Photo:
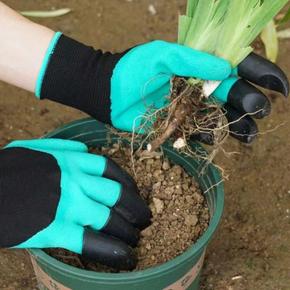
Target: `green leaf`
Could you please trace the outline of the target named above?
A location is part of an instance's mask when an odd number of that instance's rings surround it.
[[[220,27],[221,27],[222,19],[224,17],[225,9],[229,0],[204,0],[202,1],[198,0],[194,11],[189,14],[193,17],[188,17],[187,26],[190,21],[189,27],[190,28],[186,27],[187,30],[185,39],[183,36],[183,41],[182,43],[195,49],[202,50],[208,52],[213,53],[215,48]],[[181,31],[180,31],[180,35],[184,35]],[[179,30],[184,30],[182,28]]]
[[[192,18],[191,18],[187,16],[183,15],[179,17],[179,24],[178,39],[178,43],[180,44],[184,44],[191,22]]]
[[[67,8],[62,8],[62,9],[47,11],[21,11],[20,13],[25,16],[31,17],[44,18],[53,17],[57,17],[62,16],[71,12],[71,9]]]
[[[263,42],[265,47],[266,53],[267,58],[273,62],[276,62],[277,60],[279,49],[278,35],[277,34],[276,26],[273,20],[272,20],[261,33],[261,38]]]
[[[188,17],[192,17],[197,5],[199,0],[188,0],[187,5],[187,9],[186,14]]]
[[[187,12],[187,16],[180,18],[179,37],[179,42],[191,47],[197,49],[211,53],[228,60],[235,67],[252,51],[251,44],[267,25],[289,1],[287,0],[188,0]]]

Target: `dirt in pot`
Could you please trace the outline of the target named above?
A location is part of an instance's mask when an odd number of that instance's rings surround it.
[[[136,158],[134,163],[135,173],[135,177],[142,196],[148,203],[153,213],[152,225],[141,232],[141,239],[136,250],[139,261],[136,270],[141,270],[165,263],[181,254],[198,240],[208,227],[210,218],[209,211],[206,201],[196,181],[190,176],[185,171],[182,167],[170,163],[167,159],[155,153],[154,157],[144,159],[144,157]],[[46,252],[53,257],[67,264],[83,269],[100,272],[116,272],[106,267],[97,264],[85,262],[77,255],[61,249],[50,249]],[[92,152],[109,156],[134,177],[131,160],[131,153],[130,148],[115,144],[110,148],[93,149]]]

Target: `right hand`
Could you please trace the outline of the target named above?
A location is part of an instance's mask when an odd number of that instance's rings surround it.
[[[56,33],[49,50],[47,51],[48,63],[44,62],[43,69],[44,75],[38,78],[36,96],[42,99],[49,99],[78,109],[87,113],[98,120],[107,123],[120,130],[131,132],[145,132],[140,127],[148,110],[156,110],[162,108],[168,104],[168,98],[171,88],[171,80],[173,76],[193,77],[206,80],[217,80],[222,81],[231,75],[231,67],[229,62],[209,54],[180,45],[163,41],[154,41],[139,45],[120,53],[113,54],[94,49],[71,39],[67,36]]]
[[[104,157],[88,153],[87,146],[79,142],[56,139],[39,139],[41,140],[19,141],[13,142],[0,151],[0,246],[4,247],[25,248],[63,248],[84,256],[89,259],[118,269],[129,270],[136,266],[136,259],[131,248],[136,246],[139,238],[139,230],[143,229],[150,224],[151,213],[145,202],[139,196],[136,184],[130,176],[111,160]]]
[[[250,84],[250,82],[282,93],[286,96],[289,92],[289,83],[286,75],[278,66],[252,52],[233,72],[230,63],[218,57],[180,45],[163,41],[155,41],[136,46],[122,53],[113,54],[101,52],[71,39],[57,32],[47,53],[49,63],[44,62],[44,77],[39,77],[36,94],[41,99],[45,98],[74,107],[87,113],[102,122],[111,124],[118,129],[131,132],[143,132],[140,127],[148,110],[152,111],[160,109],[168,104],[168,96],[171,90],[171,80],[173,76],[191,77],[206,80],[223,81],[213,95],[218,102],[224,104],[225,114],[230,123],[229,128],[232,136],[245,143],[250,143],[258,133],[258,128],[252,117],[259,118],[267,117],[271,110],[271,104],[264,94]],[[208,143],[212,141],[213,134],[203,132],[192,137],[196,140]]]
[[[259,55],[252,53],[234,70],[232,76],[223,82],[213,95],[221,102],[225,102],[225,113],[229,123],[229,127],[231,135],[243,143],[251,143],[258,134],[258,130],[257,125],[253,118],[260,119],[267,117],[271,111],[271,104],[269,100],[263,92],[251,84],[252,83],[266,89],[270,89],[280,93],[287,97],[289,94],[289,82],[287,77],[280,67]]]

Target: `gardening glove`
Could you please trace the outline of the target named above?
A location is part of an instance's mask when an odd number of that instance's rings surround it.
[[[56,33],[47,52],[36,86],[36,96],[41,99],[48,99],[80,109],[102,122],[111,124],[116,128],[127,131],[132,131],[141,126],[142,118],[149,108],[159,109],[167,103],[171,85],[170,80],[175,75],[211,80],[224,80],[231,74],[231,68],[229,63],[217,57],[176,44],[159,41],[155,41],[140,45],[121,53],[113,54],[100,51],[84,45],[63,35]]]
[[[262,57],[254,53],[252,53],[233,71],[231,77],[223,81],[222,83],[213,94],[215,99],[224,104],[224,108],[225,114],[229,122],[229,130],[231,135],[243,143],[250,143],[254,140],[258,133],[257,123],[252,118],[260,119],[269,115],[271,111],[271,104],[268,98],[258,89],[249,82],[264,88],[273,90],[282,94],[287,97],[289,94],[289,82],[286,75],[277,65]],[[213,144],[214,138],[213,133],[203,133],[193,136],[193,139],[209,144]]]
[[[82,255],[87,259],[113,267],[117,269],[130,270],[136,266],[136,258],[131,247],[135,247],[138,241],[139,231],[150,224],[151,212],[139,195],[137,187],[133,179],[116,164],[111,160],[103,156],[89,154],[86,145],[73,141],[66,141],[58,139],[39,139],[41,140],[19,141],[13,142],[0,151],[0,246],[18,248],[63,248]]]
[[[233,136],[244,142],[250,143],[258,132],[256,123],[248,116],[242,118],[246,113],[259,118],[266,116],[270,111],[270,104],[267,98],[247,81],[288,94],[289,88],[287,77],[277,66],[254,54],[250,55],[242,64],[231,73],[232,70],[229,63],[222,59],[178,44],[156,41],[137,46],[122,53],[112,54],[93,49],[65,36],[60,33],[56,33],[49,47],[39,75],[36,87],[36,96],[41,99],[48,99],[80,109],[102,122],[110,124],[119,129],[132,132],[143,133],[139,128],[144,121],[144,116],[147,111],[159,109],[167,105],[171,86],[170,81],[174,75],[209,80],[224,81],[214,94],[219,102],[225,103],[225,111],[230,123],[230,130]],[[193,138],[209,144],[207,134],[198,134]]]

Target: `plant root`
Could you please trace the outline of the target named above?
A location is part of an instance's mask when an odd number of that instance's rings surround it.
[[[214,145],[220,144],[226,138],[228,134],[226,133],[227,121],[222,110],[221,111],[220,105],[208,100],[204,95],[202,91],[202,83],[200,82],[193,85],[189,84],[184,78],[175,77],[172,82],[173,88],[169,98],[170,104],[162,110],[157,111],[156,115],[154,116],[155,120],[153,127],[148,133],[150,137],[149,143],[147,146],[147,150],[151,152],[155,151],[169,139],[174,139],[171,141],[179,141],[177,149],[181,149],[187,146],[188,140],[199,134],[212,134]],[[152,115],[147,118],[152,118]]]
[[[229,134],[228,123],[220,104],[216,103],[213,99],[208,99],[203,93],[203,82],[199,81],[192,83],[184,78],[178,77],[172,78],[172,89],[168,101],[168,105],[160,109],[149,107],[147,113],[142,118],[141,126],[135,129],[133,133],[127,133],[121,132],[111,129],[112,133],[126,139],[131,145],[131,165],[135,175],[135,158],[147,159],[156,154],[162,154],[162,145],[166,142],[172,143],[174,148],[186,156],[198,158],[204,160],[204,168],[201,168],[201,174],[213,160],[222,147]],[[201,134],[207,134],[212,136],[213,144],[210,148],[208,155],[198,147],[192,149],[191,139],[195,140],[195,136]],[[142,134],[137,134],[141,131],[145,132]]]

